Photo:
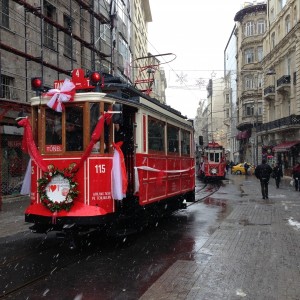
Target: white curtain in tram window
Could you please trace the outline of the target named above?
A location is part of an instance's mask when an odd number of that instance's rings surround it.
[[[126,195],[125,196],[122,192],[122,174],[121,167],[120,156],[117,150],[114,150],[113,162],[112,173],[112,179],[113,195],[113,199],[118,200],[122,200]]]
[[[20,195],[29,195],[31,192],[31,158],[28,163],[25,175],[21,189]]]

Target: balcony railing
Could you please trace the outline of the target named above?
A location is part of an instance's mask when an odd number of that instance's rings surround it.
[[[277,87],[279,88],[281,86],[286,85],[290,85],[291,81],[291,79],[290,75],[285,75],[283,76],[277,80]]]
[[[300,126],[300,115],[292,115],[287,117],[279,119],[266,123],[259,125],[256,128],[258,133],[259,132],[266,131],[275,129],[279,129],[283,127],[289,126],[298,125]]]
[[[264,94],[265,96],[271,94],[275,94],[275,87],[273,84],[272,86],[268,86],[268,87],[264,89]]]

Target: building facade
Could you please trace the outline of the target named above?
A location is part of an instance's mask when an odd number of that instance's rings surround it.
[[[264,85],[263,94],[264,104],[263,123],[258,128],[258,135],[262,138],[264,156],[273,156],[274,160],[282,164],[286,175],[291,175],[291,169],[300,159],[300,83],[299,79],[300,55],[300,45],[299,41],[300,33],[300,24],[299,20],[300,12],[300,0],[268,0],[268,20],[267,18],[268,30],[264,36],[264,57],[262,61],[262,67],[264,71]]]
[[[236,163],[240,161],[239,148],[239,144],[236,138],[238,134],[237,125],[237,105],[236,101],[237,97],[237,85],[236,76],[237,72],[236,55],[237,51],[236,34],[236,26],[234,26],[224,51],[224,79],[225,83],[224,96],[224,124],[227,129],[227,142],[228,160]]]
[[[263,86],[263,71],[262,67],[263,51],[263,39],[266,31],[267,11],[267,4],[248,4],[237,13],[234,19],[237,24],[236,29],[237,55],[236,53],[237,61],[236,73],[237,89],[237,128],[239,131],[236,138],[239,142],[239,160],[250,162],[256,166],[261,159],[261,147],[262,143],[257,134],[256,129],[262,122],[263,106],[262,92]]]
[[[148,62],[139,61],[139,66],[133,65],[137,58],[148,56],[147,24],[152,20],[149,0],[72,0],[68,1],[54,0],[21,1],[17,0],[0,0],[0,76],[1,80],[0,91],[0,160],[1,169],[0,184],[4,193],[10,193],[25,172],[28,157],[23,155],[21,149],[22,129],[17,128],[15,119],[19,116],[30,115],[30,98],[35,95],[31,88],[31,79],[38,76],[42,81],[44,90],[52,88],[54,80],[68,78],[72,69],[81,68],[88,72],[95,70],[116,76],[125,82],[134,85],[140,67]],[[165,81],[164,72],[157,72],[157,79],[163,87]],[[141,74],[141,78],[147,78],[147,73]],[[157,88],[156,95],[161,96]],[[16,165],[20,166],[20,170],[16,170]],[[165,101],[163,93],[161,98]],[[143,86],[137,88],[143,90]]]

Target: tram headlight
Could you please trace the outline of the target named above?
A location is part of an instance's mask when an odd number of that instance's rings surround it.
[[[212,175],[216,175],[217,173],[217,169],[216,168],[212,168],[210,171],[210,172]]]

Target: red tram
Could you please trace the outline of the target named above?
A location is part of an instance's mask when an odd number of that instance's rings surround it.
[[[204,153],[202,162],[200,162],[199,167],[197,171],[197,176],[204,181],[213,180],[220,180],[225,178],[226,174],[226,167],[225,150],[222,146],[215,142],[211,142],[213,143],[208,143],[208,144],[204,149]]]
[[[31,160],[30,204],[25,211],[25,221],[34,224],[30,227],[33,232],[44,232],[55,231],[62,232],[73,231],[77,232],[112,226],[124,219],[134,222],[164,215],[184,207],[186,201],[195,201],[195,164],[193,139],[193,124],[177,111],[142,93],[118,78],[93,72],[87,77],[82,69],[74,69],[72,73],[72,78],[54,82],[54,88],[46,92],[40,92],[31,99],[32,112],[31,120],[24,118],[18,121],[19,125],[24,127],[23,149],[30,154]],[[42,84],[38,79],[34,84]],[[24,183],[30,183],[28,177]]]

